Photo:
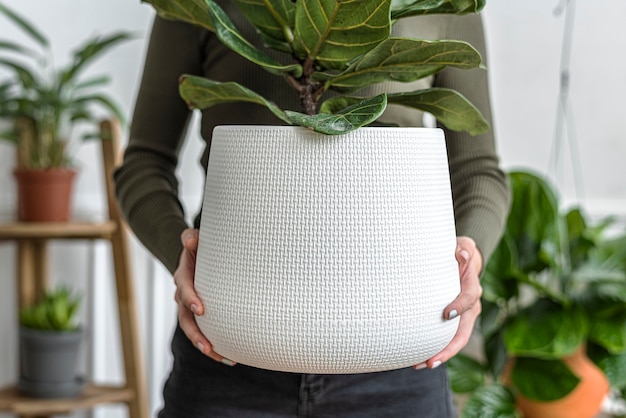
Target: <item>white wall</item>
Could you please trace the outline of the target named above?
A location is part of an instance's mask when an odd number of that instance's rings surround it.
[[[582,180],[576,192],[570,148],[565,145],[556,168],[549,163],[553,143],[559,82],[560,52],[565,16],[556,17],[552,14],[559,0],[529,0],[522,2],[489,0],[485,13],[490,55],[489,69],[491,77],[496,129],[503,166],[531,168],[552,174],[567,201],[579,200],[595,216],[609,213],[626,214],[626,190],[621,183],[626,176],[626,165],[621,161],[626,155],[626,142],[621,131],[625,107],[622,100],[626,93],[626,58],[618,52],[626,49],[622,18],[626,15],[626,3],[622,0],[578,0],[571,60],[571,82],[570,99],[577,139],[571,143],[580,155],[579,167]],[[109,91],[130,115],[140,75],[147,31],[153,13],[148,5],[122,0],[97,1],[55,0],[54,4],[44,0],[3,0],[29,18],[51,38],[58,63],[64,62],[70,50],[88,35],[120,29],[136,32],[139,38],[115,49],[94,66],[93,73],[110,73],[114,79]],[[96,380],[119,381],[122,377],[109,266],[110,255],[107,243],[56,243],[52,249],[52,276],[54,280],[74,283],[99,296],[87,300],[85,315],[94,310],[93,344],[85,351],[96,359],[93,369]],[[160,386],[169,366],[168,341],[175,317],[171,279],[165,271],[149,257],[137,242],[133,242],[133,257],[149,375],[153,407],[158,407]],[[15,250],[12,244],[0,242],[0,336],[0,386],[14,381],[16,376]],[[78,156],[83,163],[74,208],[80,216],[101,216],[104,211],[98,149],[94,143],[80,148]],[[182,194],[190,213],[198,207],[202,179],[196,161],[201,145],[195,133],[183,151],[184,166],[180,173]],[[11,217],[15,207],[15,193],[11,172],[13,164],[13,148],[0,143],[0,217]],[[125,416],[124,408],[107,407],[96,410],[103,417]],[[0,17],[0,38],[18,33]],[[91,291],[84,277],[94,275]]]
[[[621,180],[626,174],[626,168],[622,160],[626,153],[626,137],[622,129],[625,106],[621,99],[626,93],[626,59],[619,52],[626,48],[625,28],[620,20],[626,15],[626,2],[619,0],[576,0],[570,71],[570,107],[575,135],[569,137],[575,155],[579,154],[579,162],[574,158],[574,167],[580,167],[581,179],[577,197],[570,148],[565,146],[559,155],[561,161],[557,170],[550,169],[550,159],[554,138],[565,15],[555,17],[553,12],[561,0],[532,0],[521,2],[489,0],[486,9],[485,17],[491,56],[490,65],[496,130],[503,162],[506,167],[529,167],[552,174],[566,200],[584,199],[583,204],[591,211],[601,213],[626,212],[626,191]]]

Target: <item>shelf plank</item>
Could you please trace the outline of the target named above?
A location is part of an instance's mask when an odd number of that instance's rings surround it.
[[[21,395],[17,387],[13,386],[0,389],[0,411],[8,412],[20,415],[37,415],[66,414],[79,409],[87,409],[105,403],[127,403],[134,399],[135,394],[133,389],[126,387],[99,385],[93,385],[89,384],[85,388],[82,394],[76,398],[54,399],[48,399],[32,398]]]
[[[0,240],[39,239],[109,239],[117,228],[117,223],[113,221],[107,221],[99,223],[77,222],[52,222],[48,223],[28,222],[0,223]]]

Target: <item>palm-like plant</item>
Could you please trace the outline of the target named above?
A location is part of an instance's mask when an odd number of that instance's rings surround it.
[[[243,101],[264,106],[285,123],[307,127],[324,134],[341,134],[375,122],[389,103],[408,106],[429,112],[449,128],[477,134],[487,130],[488,126],[478,110],[455,90],[436,88],[404,93],[382,94],[371,97],[362,97],[357,94],[364,87],[387,81],[411,82],[434,74],[446,67],[475,68],[481,65],[481,55],[468,43],[457,41],[427,41],[416,39],[391,37],[391,28],[396,21],[410,16],[447,13],[461,14],[478,12],[484,6],[485,0],[329,0],[307,1],[273,0],[234,1],[255,29],[266,47],[286,53],[284,62],[277,61],[241,34],[221,7],[213,0],[146,0],[164,17],[181,20],[199,25],[214,33],[226,46],[257,65],[263,70],[284,78],[299,96],[304,113],[280,108],[268,99],[235,82],[219,82],[189,75],[181,77],[180,93],[192,108],[206,108],[220,103]],[[324,94],[331,90],[340,95],[325,99]]]
[[[93,108],[100,106],[123,121],[123,116],[117,105],[109,97],[98,90],[111,81],[108,76],[99,76],[85,79],[81,77],[85,68],[113,46],[130,38],[130,34],[121,32],[91,38],[73,52],[72,59],[65,67],[58,69],[54,67],[49,41],[35,26],[0,2],[0,11],[28,37],[37,48],[33,49],[10,40],[0,39],[0,69],[8,70],[9,75],[0,77],[0,119],[16,127],[0,134],[0,138],[12,141],[20,147],[20,153],[26,168],[42,169],[71,166],[72,161],[67,148],[68,136],[74,124],[82,122],[93,124],[98,120]],[[93,138],[96,134],[88,133],[83,138]]]

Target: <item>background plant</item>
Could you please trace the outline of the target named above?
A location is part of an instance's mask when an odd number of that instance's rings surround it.
[[[29,22],[0,2],[0,12],[21,30],[24,35],[36,48],[7,39],[0,39],[0,70],[6,70],[7,76],[0,74],[0,118],[17,128],[0,133],[0,138],[9,140],[18,145],[25,164],[28,168],[41,169],[70,166],[72,162],[67,147],[69,135],[74,124],[83,122],[94,125],[98,120],[94,110],[98,107],[110,112],[122,121],[123,114],[113,100],[99,90],[111,80],[107,75],[82,78],[84,70],[105,52],[121,42],[130,38],[130,33],[118,32],[105,36],[95,36],[87,40],[73,52],[70,62],[62,68],[55,68],[48,38]],[[86,133],[82,139],[100,137],[94,133]]]
[[[393,94],[382,94],[371,97],[362,97],[357,94],[364,87],[386,81],[408,82],[432,75],[447,67],[474,68],[481,66],[481,55],[470,45],[464,42],[448,40],[436,41],[391,37],[391,27],[398,20],[412,16],[440,13],[465,14],[479,12],[484,6],[485,0],[347,0],[343,1],[329,0],[308,1],[272,0],[234,1],[257,31],[266,47],[286,53],[284,63],[276,61],[265,52],[243,37],[220,6],[212,0],[147,0],[163,17],[191,22],[215,33],[223,44],[266,71],[284,78],[299,96],[304,113],[281,109],[269,100],[237,83],[216,81],[185,74],[181,79],[180,92],[191,108],[206,108],[220,103],[244,101],[264,106],[285,123],[307,127],[326,134],[341,134],[372,123],[381,115],[389,102],[429,112],[450,129],[468,131],[475,135],[490,128],[477,109],[456,91],[440,88]],[[324,94],[330,90],[340,93],[338,97],[324,98]]]
[[[519,393],[530,399],[549,401],[562,398],[575,388],[579,381],[561,359],[584,346],[589,356],[606,374],[613,388],[624,390],[626,386],[626,235],[611,217],[592,223],[579,207],[562,212],[555,189],[541,176],[530,172],[518,171],[509,174],[513,198],[505,233],[485,270],[483,281],[483,311],[480,324],[480,332],[484,342],[484,361],[461,355],[450,362],[451,377],[457,392],[473,392],[462,417],[515,417],[514,394]],[[508,383],[502,381],[502,371],[511,357],[515,358]],[[485,415],[486,411],[498,411],[499,415]]]
[[[34,329],[49,331],[70,331],[78,329],[76,318],[81,298],[77,295],[73,295],[70,289],[66,287],[59,287],[57,289],[45,292],[41,300],[34,305],[23,308],[20,312],[20,324],[24,327]]]

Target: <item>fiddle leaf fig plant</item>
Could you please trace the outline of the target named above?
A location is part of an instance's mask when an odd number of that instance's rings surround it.
[[[293,0],[235,0],[236,4],[256,31],[265,47],[285,53],[285,59],[279,62],[242,35],[222,8],[213,0],[145,0],[164,18],[181,20],[198,25],[214,33],[224,45],[259,66],[260,71],[267,71],[285,80],[299,96],[302,110],[282,109],[266,98],[234,82],[220,82],[190,75],[181,75],[180,93],[191,108],[205,108],[228,102],[250,102],[266,107],[284,123],[306,127],[325,134],[342,134],[375,122],[389,104],[403,105],[431,113],[441,123],[453,130],[468,131],[472,136],[487,131],[489,126],[478,110],[461,94],[451,89],[435,88],[403,93],[385,93],[363,98],[359,93],[364,87],[387,81],[410,82],[433,75],[447,67],[466,69],[481,67],[481,55],[467,42],[448,40],[433,41],[391,37],[391,28],[398,19],[421,15],[448,13],[455,14],[478,13],[484,6],[484,0],[322,0],[315,1]],[[324,97],[329,90],[337,93],[332,97]]]
[[[0,139],[8,140],[18,145],[25,169],[42,169],[73,166],[68,143],[71,127],[79,123],[95,126],[99,120],[94,110],[99,108],[109,112],[120,120],[124,120],[123,113],[112,99],[100,90],[111,80],[105,75],[82,78],[84,70],[104,53],[120,43],[132,38],[131,34],[119,31],[105,36],[95,36],[87,40],[73,52],[70,62],[62,68],[56,68],[53,64],[50,41],[38,28],[0,2],[0,13],[24,33],[24,44],[0,38],[0,119],[12,125],[11,129],[0,132]],[[99,133],[86,133],[82,139],[99,138]]]

